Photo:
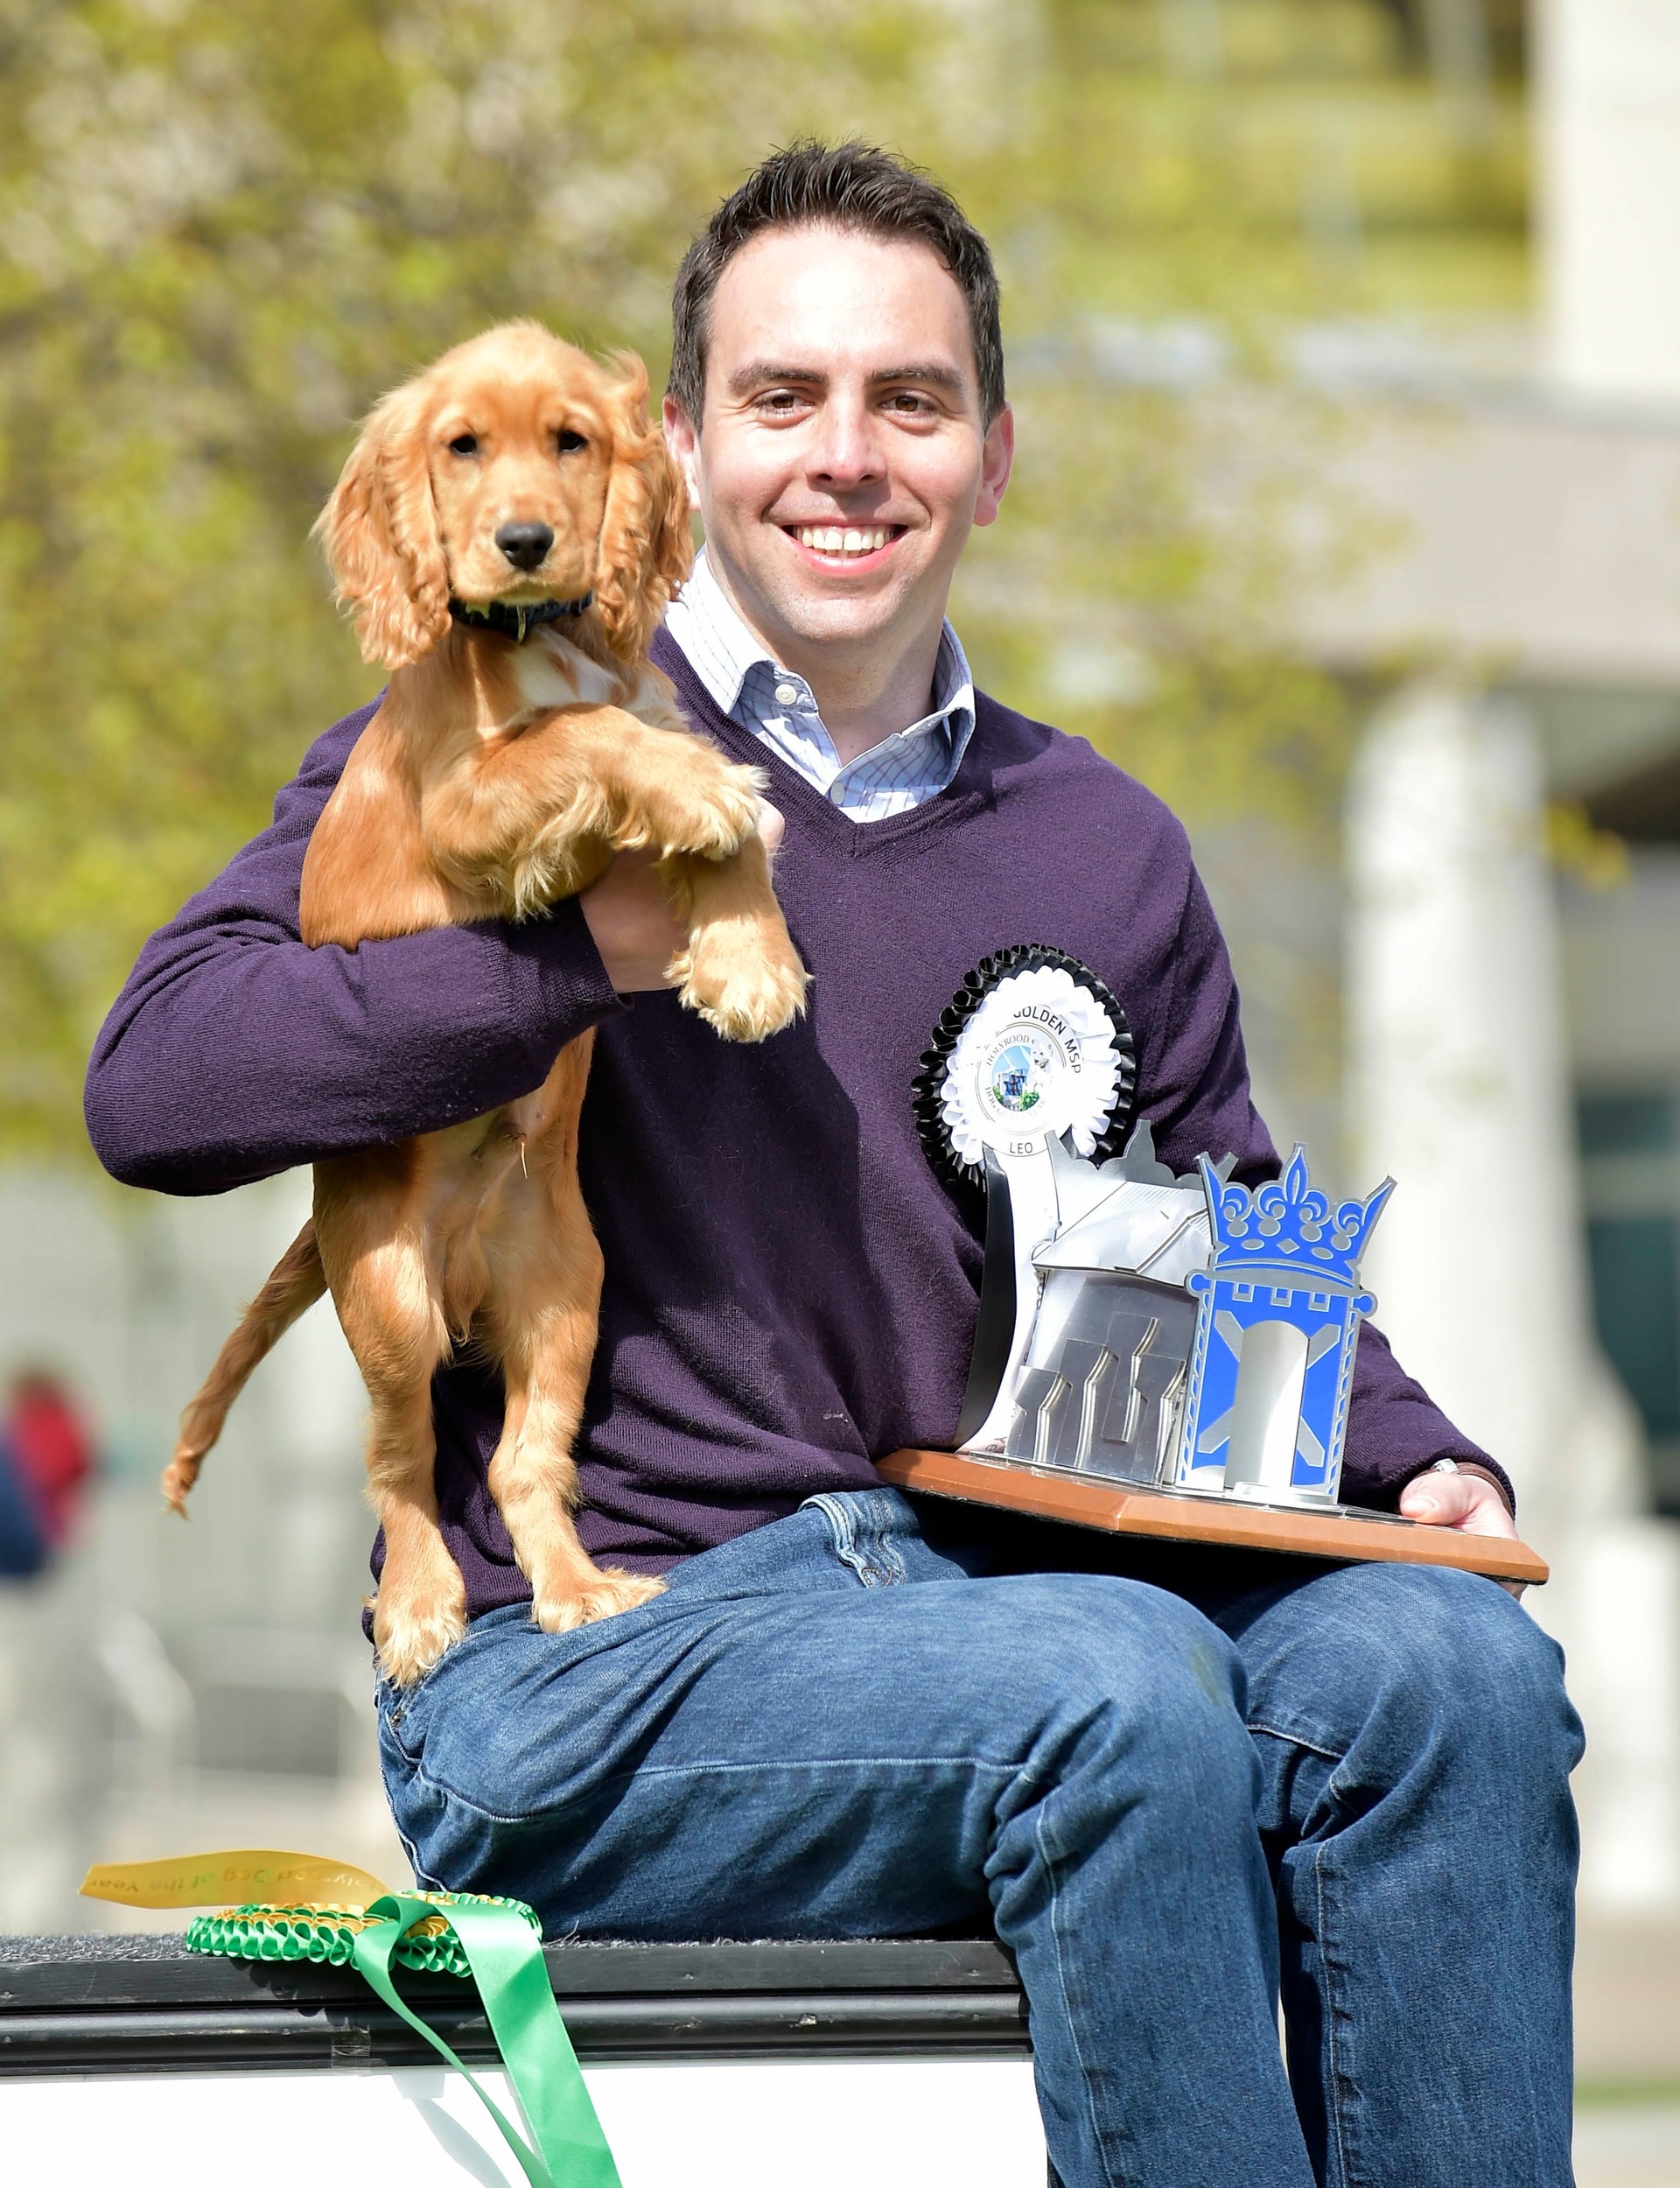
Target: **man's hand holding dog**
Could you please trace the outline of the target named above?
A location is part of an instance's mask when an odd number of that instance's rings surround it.
[[[673,987],[670,967],[689,943],[688,927],[674,910],[655,871],[659,852],[653,850],[618,852],[604,873],[578,900],[592,939],[614,989],[622,995]],[[767,852],[774,857],[785,826],[780,813],[766,806],[759,830]]]

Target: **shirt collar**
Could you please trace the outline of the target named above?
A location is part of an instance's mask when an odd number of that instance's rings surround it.
[[[666,627],[721,712],[737,720],[747,676],[761,663],[774,672],[780,668],[732,606],[711,572],[703,546],[690,577],[668,612]],[[972,674],[956,633],[948,619],[944,624],[934,672],[933,712],[920,722],[908,726],[900,736],[941,725],[960,745],[965,745],[975,717]]]

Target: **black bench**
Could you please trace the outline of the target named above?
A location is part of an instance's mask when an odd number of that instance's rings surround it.
[[[1029,2053],[1025,2002],[1008,1954],[989,1939],[926,1939],[869,1941],[662,1944],[557,1943],[544,1947],[554,1993],[582,2060],[665,2060],[776,2056],[1022,2057]],[[347,1968],[234,1960],[187,1953],[177,1933],[135,1936],[0,1938],[0,2076],[86,2075],[234,2069],[436,2065],[436,2055]],[[496,2050],[471,1981],[398,1970],[400,1991],[465,2059],[494,2060]]]

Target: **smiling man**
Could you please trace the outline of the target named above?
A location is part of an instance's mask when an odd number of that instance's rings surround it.
[[[873,1458],[953,1437],[975,1320],[981,1245],[921,1154],[910,1085],[937,1015],[978,959],[1014,942],[1050,942],[1094,966],[1124,1006],[1138,1047],[1138,1108],[1175,1168],[1228,1149],[1250,1182],[1278,1169],[1249,1092],[1230,965],[1180,827],[1154,798],[1088,748],[976,692],[945,603],[970,527],[996,518],[1012,459],[993,271],[984,243],[942,190],[879,151],[800,146],[766,162],[716,214],[679,273],[668,430],[706,525],[707,550],[657,649],[696,727],[765,771],[786,828],[776,879],[814,987],[805,1021],[756,1049],[720,1042],[668,992],[680,935],[645,860],[622,856],[588,894],[542,919],[310,951],[296,929],[303,852],[368,711],[319,740],[264,835],[149,946],[95,1052],[88,1114],[101,1155],[130,1182],[197,1192],[491,1110],[538,1083],[564,1041],[597,1028],[581,1167],[607,1271],[582,1450],[580,1534],[597,1558],[667,1578],[656,1601],[566,1636],[542,1633],[485,1481],[502,1392],[466,1357],[434,1383],[440,1522],[469,1587],[470,1630],[416,1688],[379,1694],[386,1785],[421,1879],[529,1899],[551,1935],[655,1938],[898,1935],[990,1924],[1015,1955],[1027,1995],[1045,2133],[1063,2188],[1563,2187],[1568,2181],[1574,1722],[1554,1647],[1496,1586],[1451,1570],[1228,1561],[916,1509],[878,1482]],[[1347,1493],[1448,1525],[1510,1532],[1507,1485],[1366,1330],[1347,1443]]]
[[[772,668],[792,672],[794,698],[780,700],[784,753],[831,747],[843,806],[852,763],[897,739],[900,755],[927,747],[933,720],[972,709],[965,662],[944,617],[950,586],[971,526],[994,521],[1009,474],[1014,441],[995,338],[982,373],[968,304],[955,280],[928,281],[927,242],[835,228],[813,252],[810,228],[776,227],[761,232],[721,263],[723,242],[692,254],[677,296],[681,347],[666,410],[667,429],[704,513],[707,543],[700,572],[677,612],[672,636],[704,661],[706,635],[750,628]],[[886,754],[855,773],[878,782],[891,767]],[[690,386],[701,355],[705,379]]]

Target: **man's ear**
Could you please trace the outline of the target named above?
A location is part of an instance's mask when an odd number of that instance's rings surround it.
[[[430,483],[425,432],[429,407],[423,389],[412,382],[384,398],[369,417],[313,532],[323,543],[339,600],[353,607],[363,658],[395,670],[424,657],[449,628],[449,578]]]
[[[662,403],[662,421],[666,444],[685,483],[690,512],[698,513],[702,505],[699,488],[699,447],[698,429],[685,410],[668,393]]]
[[[1014,452],[1014,421],[1012,409],[1005,404],[987,431],[983,444],[982,480],[973,522],[977,526],[986,526],[995,522],[1012,473]]]
[[[661,431],[648,419],[648,375],[640,359],[625,352],[618,359],[624,375],[608,397],[613,424],[613,456],[598,549],[595,595],[604,630],[614,652],[627,662],[643,657],[669,600],[688,573],[693,556],[686,482]]]

